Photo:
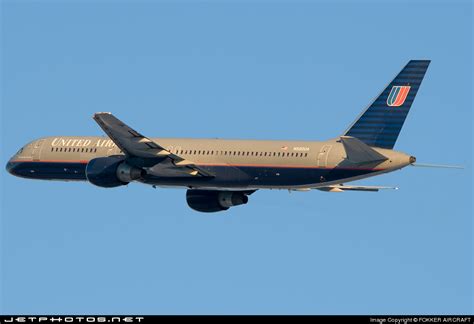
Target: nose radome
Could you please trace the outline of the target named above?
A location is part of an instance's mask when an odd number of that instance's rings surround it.
[[[7,172],[8,172],[13,175],[15,175],[14,170],[14,164],[13,164],[11,159],[7,162],[6,167]]]

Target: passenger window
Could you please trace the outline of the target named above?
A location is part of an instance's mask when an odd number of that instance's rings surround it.
[[[309,156],[308,155],[308,153],[305,153],[305,157]]]

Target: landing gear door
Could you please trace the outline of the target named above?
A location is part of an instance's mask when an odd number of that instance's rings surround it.
[[[327,167],[328,157],[330,151],[332,147],[332,145],[324,145],[318,154],[317,161],[317,166],[320,167]]]
[[[33,161],[38,161],[40,160],[42,148],[45,140],[43,139],[39,139],[41,140],[36,141],[33,145],[31,153]]]

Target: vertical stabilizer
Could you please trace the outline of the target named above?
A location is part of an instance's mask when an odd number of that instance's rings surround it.
[[[370,105],[362,114],[349,128],[343,135],[354,137],[368,145],[383,148],[392,149],[394,146],[406,118],[420,86],[430,62],[429,60],[411,60]]]

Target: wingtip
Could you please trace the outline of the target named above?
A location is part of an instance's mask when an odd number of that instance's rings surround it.
[[[107,115],[112,115],[112,113],[110,112],[97,112],[93,114],[93,118],[96,118],[97,116],[106,114]]]

